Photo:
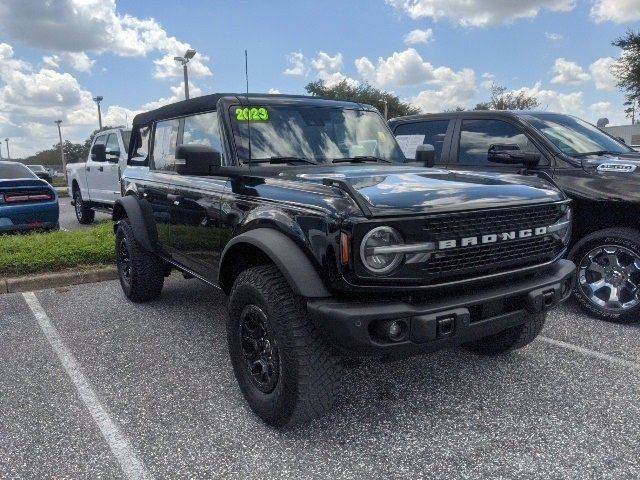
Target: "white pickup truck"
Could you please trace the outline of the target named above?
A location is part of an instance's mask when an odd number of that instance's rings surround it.
[[[121,197],[120,177],[127,164],[127,154],[131,132],[130,130],[117,128],[98,132],[95,137],[91,146],[89,157],[85,163],[75,163],[67,165],[67,179],[69,191],[78,221],[82,224],[93,223],[96,210],[110,212],[116,200]]]

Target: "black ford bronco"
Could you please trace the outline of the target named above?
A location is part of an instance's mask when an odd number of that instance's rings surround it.
[[[432,144],[435,150],[435,166],[452,170],[516,173],[526,167],[530,173],[547,173],[573,201],[573,234],[568,256],[578,266],[578,280],[575,287],[575,297],[586,310],[602,319],[620,322],[640,322],[640,153],[592,125],[572,116],[548,112],[512,111],[478,111],[414,116],[390,120],[391,127],[406,153],[412,151],[417,144]]]
[[[117,266],[122,287],[129,300],[146,301],[159,296],[166,276],[174,269],[205,282],[229,295],[227,342],[236,378],[250,407],[270,425],[288,425],[318,416],[331,407],[344,356],[374,356],[391,360],[460,344],[480,354],[498,354],[527,345],[540,333],[547,310],[565,300],[573,286],[575,266],[563,259],[571,231],[570,201],[555,187],[541,179],[508,174],[457,173],[409,165],[382,116],[371,106],[308,97],[216,94],[177,103],[135,116],[127,166],[122,178],[122,198],[115,204]],[[431,152],[418,148],[416,161],[428,163]]]

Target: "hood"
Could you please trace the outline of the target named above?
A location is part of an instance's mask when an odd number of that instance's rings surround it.
[[[341,180],[347,183],[357,191],[366,202],[374,216],[382,216],[412,213],[424,213],[489,208],[557,201],[565,198],[564,194],[546,181],[536,176],[452,171],[421,167],[373,165],[330,167],[326,172],[314,169],[311,173],[295,173],[295,179],[321,183],[326,178]]]
[[[630,153],[618,154],[590,155],[581,159],[582,167],[586,171],[591,173],[614,174],[640,174],[640,152],[628,152]]]

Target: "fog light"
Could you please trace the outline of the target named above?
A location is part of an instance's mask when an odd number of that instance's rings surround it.
[[[408,323],[404,320],[388,320],[384,321],[376,322],[371,326],[372,328],[371,333],[373,337],[379,340],[390,342],[399,342],[404,340],[407,336],[408,330]]]
[[[403,331],[403,324],[398,321],[393,321],[388,325],[387,330],[387,335],[390,340],[395,341],[401,338]]]

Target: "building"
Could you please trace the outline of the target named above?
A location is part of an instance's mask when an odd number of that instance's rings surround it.
[[[609,126],[601,127],[605,132],[612,136],[622,138],[626,144],[635,147],[640,147],[640,124],[635,124],[631,125]]]

